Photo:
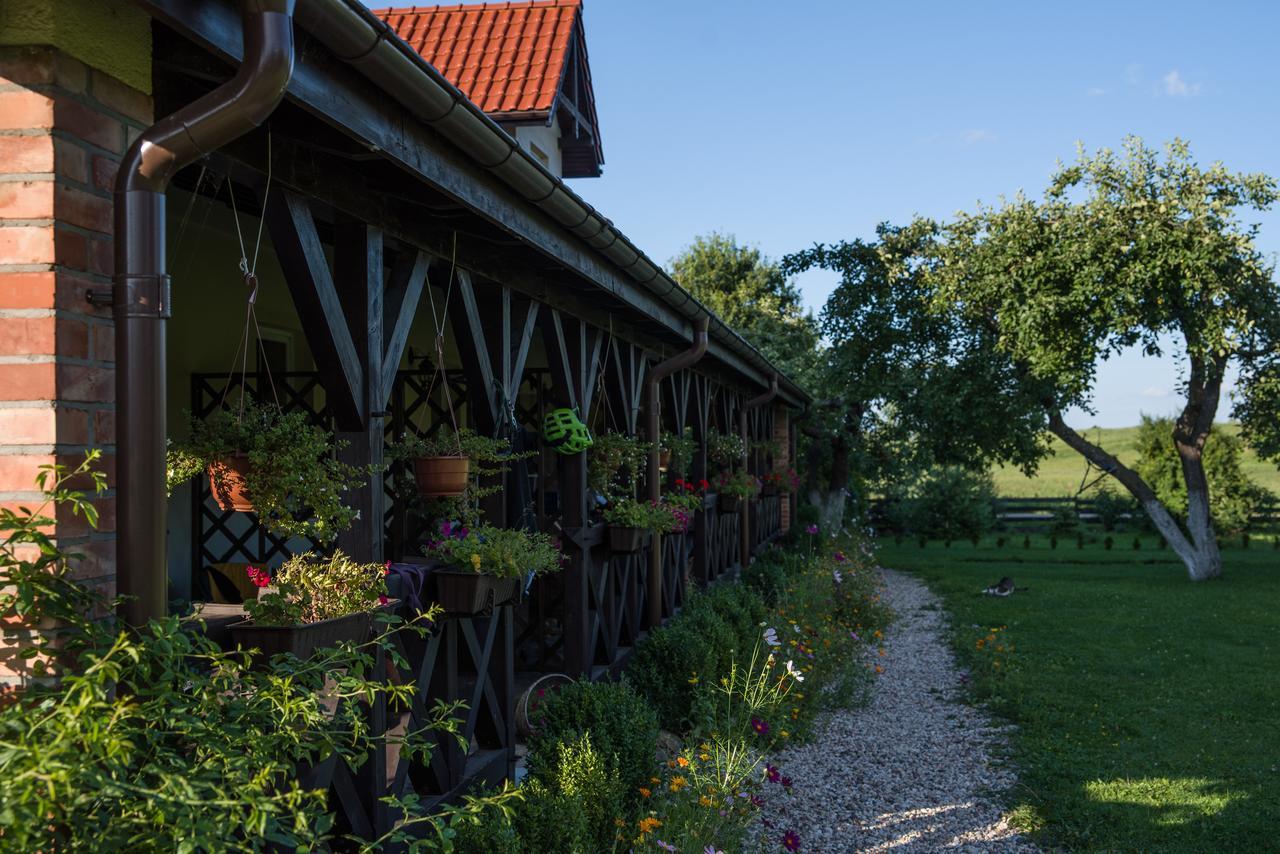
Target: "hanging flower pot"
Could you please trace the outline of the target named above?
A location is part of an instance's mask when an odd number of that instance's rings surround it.
[[[214,460],[208,464],[207,471],[213,496],[219,507],[224,511],[253,512],[255,508],[247,490],[246,481],[250,468],[250,462],[246,453],[236,453]]]
[[[437,456],[417,457],[412,460],[414,477],[420,494],[425,497],[455,497],[461,495],[466,489],[470,472],[470,457],[463,455]]]
[[[671,462],[672,451],[666,449],[659,450],[659,468],[665,470],[669,469]]]
[[[469,528],[446,523],[441,526],[441,539],[430,542],[424,549],[424,554],[443,563],[430,574],[435,587],[435,599],[448,613],[470,615],[487,613],[516,599],[521,582],[535,575],[560,570],[563,557],[557,542],[550,535],[519,529],[506,529],[487,525]]]
[[[543,674],[520,695],[516,705],[515,716],[515,725],[518,734],[527,737],[533,734],[540,716],[539,709],[558,689],[573,683],[573,679],[566,674],[556,673]]]

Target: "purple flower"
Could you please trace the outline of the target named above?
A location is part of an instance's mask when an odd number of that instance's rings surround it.
[[[860,637],[856,632],[851,630],[850,633],[851,638],[855,641],[860,641]]]
[[[754,731],[759,735],[767,735],[769,731],[769,724],[765,721],[754,716],[751,721],[751,725]]]
[[[806,528],[806,533],[811,535],[815,535],[819,533],[819,529],[818,525],[810,523]]]
[[[786,776],[782,776],[779,782],[782,787],[788,790],[792,788],[792,779]]]
[[[441,523],[440,527],[441,535],[447,538],[452,536],[453,526],[452,522],[446,520]]]
[[[656,840],[656,844],[662,849],[669,852],[677,852],[677,847],[660,839]]]
[[[777,783],[781,777],[779,769],[771,765],[766,765],[765,773],[767,778],[770,782]]]
[[[834,554],[834,560],[838,563],[844,563],[847,559],[842,551],[836,551]]]
[[[782,842],[783,847],[788,851],[794,852],[800,850],[800,837],[793,831],[789,830],[785,832]]]

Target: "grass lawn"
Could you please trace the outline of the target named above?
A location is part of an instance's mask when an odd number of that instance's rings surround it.
[[[1053,436],[1050,456],[1043,461],[1034,478],[1026,478],[1017,468],[995,467],[992,471],[999,496],[1015,498],[1040,497],[1068,497],[1075,494],[1080,485],[1085,467],[1084,458]],[[1137,459],[1136,444],[1137,426],[1125,428],[1094,428],[1083,431],[1087,437],[1118,457],[1124,463],[1131,464]],[[1280,493],[1280,470],[1273,464],[1259,459],[1253,451],[1246,446],[1243,463],[1244,472],[1253,482],[1274,492]],[[1228,433],[1239,434],[1239,425],[1232,423],[1218,425]]]
[[[991,540],[977,546],[881,542],[881,565],[914,572],[946,601],[962,661],[972,669],[973,693],[1020,727],[1012,746],[1021,781],[1009,797],[1019,823],[1034,830],[1039,843],[1077,850],[1174,851],[1276,851],[1280,845],[1280,554],[1268,540],[1225,550],[1225,578],[1211,583],[1192,584],[1181,566],[1148,535],[1134,552],[1132,534],[1119,534],[1113,551],[1094,543],[1079,550],[1074,540],[1051,550],[1046,538],[1034,538],[1025,550],[1020,535],[1001,549]],[[976,595],[1005,574],[1030,590],[1005,599]]]

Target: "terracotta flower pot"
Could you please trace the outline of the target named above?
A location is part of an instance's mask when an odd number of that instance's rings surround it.
[[[250,469],[250,461],[246,454],[238,453],[209,463],[207,470],[213,496],[219,507],[225,511],[253,512],[255,507],[247,491],[245,477]]]
[[[608,530],[608,542],[610,550],[615,553],[633,553],[639,551],[645,543],[648,537],[649,531],[643,528],[639,528],[615,525],[609,525]]]
[[[506,604],[516,597],[519,578],[500,577],[469,570],[446,568],[437,568],[430,574],[435,584],[435,599],[447,613],[469,615],[488,613],[495,607]]]
[[[665,469],[669,467],[671,459],[671,450],[659,450],[659,467]]]
[[[470,459],[466,456],[448,456],[421,457],[413,459],[413,471],[420,494],[425,497],[455,497],[463,493],[467,485],[470,468]]]

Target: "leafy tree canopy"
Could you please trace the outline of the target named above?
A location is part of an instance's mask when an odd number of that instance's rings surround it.
[[[776,263],[764,256],[756,248],[739,245],[733,236],[713,232],[699,237],[667,264],[674,278],[758,349],[790,378],[805,387],[812,388],[821,358],[821,350],[816,321],[804,307],[800,291]]]

